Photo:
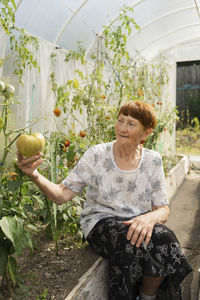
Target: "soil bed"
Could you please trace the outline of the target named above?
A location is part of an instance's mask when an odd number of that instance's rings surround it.
[[[0,292],[0,299],[3,300],[40,300],[49,299],[64,300],[72,289],[77,284],[80,277],[91,267],[98,257],[86,243],[82,249],[78,249],[76,246],[69,248],[66,247],[66,240],[62,239],[59,243],[59,256],[56,256],[56,254],[54,242],[48,240],[44,234],[41,234],[33,239],[36,246],[32,255],[30,253],[30,249],[25,249],[24,253],[18,258],[19,274],[23,282],[22,286],[14,291],[14,293],[10,298],[7,294]]]

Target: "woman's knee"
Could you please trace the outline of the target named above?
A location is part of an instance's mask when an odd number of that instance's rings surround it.
[[[164,244],[168,244],[172,242],[178,242],[177,238],[174,232],[169,228],[165,225],[163,224],[156,224],[154,227],[152,234],[152,240],[154,243],[155,244],[160,244],[160,243]]]

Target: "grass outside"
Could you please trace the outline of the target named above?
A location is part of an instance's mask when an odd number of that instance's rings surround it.
[[[200,156],[200,148],[198,149],[197,149],[194,147],[183,147],[179,146],[181,147],[176,147],[176,153],[183,155],[198,156]]]
[[[197,127],[190,127],[180,130],[182,129],[178,129],[176,132],[176,153],[179,154],[195,156],[200,156],[200,128],[199,126]]]

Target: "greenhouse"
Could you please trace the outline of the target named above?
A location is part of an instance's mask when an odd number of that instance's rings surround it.
[[[0,0],[0,204],[0,299],[16,299],[97,300],[132,299],[187,300],[198,300],[200,296],[200,242],[199,210],[200,154],[200,0],[194,0],[100,0],[42,0]],[[108,268],[105,260],[91,249],[91,242],[87,238],[95,227],[91,220],[101,220],[107,217],[133,217],[130,228],[135,226],[141,228],[134,245],[138,242],[140,250],[145,242],[151,244],[154,230],[158,224],[167,222],[179,239],[172,242],[181,248],[174,249],[175,262],[185,266],[184,284],[179,284],[180,278],[172,280],[169,274],[178,273],[178,269],[169,272],[164,269],[164,252],[156,252],[154,270],[157,263],[163,263],[158,277],[163,279],[155,290],[145,287],[141,278],[131,274],[131,284],[136,281],[132,292],[127,292],[129,287],[118,284],[114,292],[104,278]],[[119,204],[117,199],[122,195],[130,200]],[[133,269],[136,274],[140,268],[149,274],[144,266],[138,265]],[[150,221],[141,221],[142,214],[147,214]],[[179,191],[186,199],[179,203]],[[121,282],[126,282],[127,278],[119,276]],[[171,289],[167,297],[168,283]],[[131,241],[136,237],[133,230]],[[171,214],[168,220],[168,205]],[[142,254],[134,252],[137,258]],[[185,215],[190,209],[190,217]],[[157,219],[154,225],[151,218]],[[144,249],[150,251],[150,245]],[[168,247],[163,244],[158,247]]]

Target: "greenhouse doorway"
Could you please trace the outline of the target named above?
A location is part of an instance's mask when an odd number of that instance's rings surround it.
[[[179,113],[180,120],[177,125],[177,127],[181,126],[183,128],[190,124],[192,120],[196,117],[200,120],[200,60],[196,61],[177,62],[176,91],[176,103]]]

